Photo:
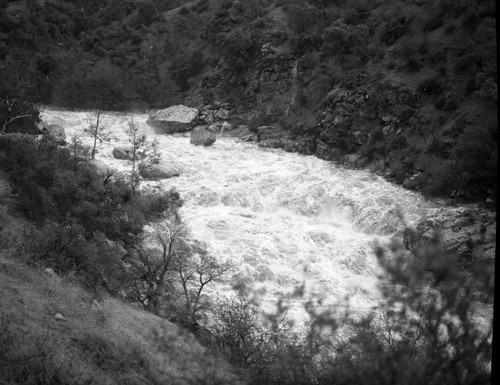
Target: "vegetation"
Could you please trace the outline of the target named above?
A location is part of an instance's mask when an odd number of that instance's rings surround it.
[[[183,101],[200,107],[216,100],[231,103],[235,112],[259,114],[259,110],[279,109],[277,116],[289,116],[290,107],[297,118],[297,124],[281,124],[277,118],[272,120],[299,138],[323,142],[317,155],[332,159],[351,152],[367,153],[383,160],[385,165],[397,165],[401,183],[422,169],[420,184],[412,187],[432,195],[448,195],[456,189],[467,190],[464,196],[471,200],[496,199],[496,162],[481,162],[476,167],[486,167],[486,178],[463,185],[461,175],[469,172],[465,164],[475,163],[471,156],[456,172],[448,165],[459,159],[453,151],[433,162],[433,167],[424,167],[422,159],[432,155],[432,149],[419,145],[429,134],[430,126],[438,142],[458,146],[457,137],[449,137],[445,128],[464,120],[477,131],[487,130],[496,147],[496,99],[497,89],[494,2],[489,0],[479,2],[442,0],[435,3],[399,1],[230,1],[215,0],[190,2],[181,0],[74,2],[59,0],[48,2],[2,2],[3,13],[0,19],[0,54],[2,81],[1,132],[13,132],[28,124],[35,133],[36,103],[52,103],[71,108],[97,109],[156,108]],[[333,107],[325,102],[336,87],[369,95],[371,101],[348,112],[360,111],[363,115],[334,128],[330,119],[322,126],[319,117]],[[403,146],[381,146],[371,140],[343,136],[342,132],[366,131],[364,138],[372,137],[370,131],[382,130],[386,123],[377,123],[385,115],[395,115]],[[295,62],[299,63],[297,79],[293,80],[288,74]],[[412,106],[398,94],[415,93]],[[275,73],[279,79],[262,81],[262,75]],[[314,115],[315,127],[299,123]],[[373,166],[373,157],[363,157],[364,164]],[[399,111],[402,106],[409,109],[402,120]],[[481,123],[473,114],[480,109]],[[314,143],[308,151],[316,154]],[[482,146],[479,134],[475,145]]]
[[[156,141],[150,142],[145,134],[140,131],[138,126],[132,119],[129,124],[126,134],[129,140],[131,152],[131,156],[129,160],[131,167],[129,179],[129,183],[131,194],[134,195],[138,187],[139,187],[141,170],[149,166],[159,163],[160,157],[158,150],[158,142]]]
[[[361,319],[314,311],[311,300],[304,303],[312,319],[304,335],[293,334],[281,301],[275,314],[261,314],[256,301],[245,294],[213,302],[204,294],[209,285],[231,270],[229,263],[217,260],[190,234],[178,212],[183,202],[175,189],[159,194],[140,188],[141,170],[159,161],[157,149],[131,121],[127,132],[132,150],[129,175],[102,174],[92,162],[105,133],[100,121],[101,111],[163,107],[181,99],[201,105],[217,100],[232,102],[232,113],[253,112],[249,128],[260,135],[259,126],[275,124],[295,138],[310,141],[309,153],[330,159],[354,152],[361,154],[361,163],[383,172],[388,164],[402,184],[418,170],[419,178],[410,186],[431,195],[447,195],[458,190],[471,201],[495,197],[497,182],[497,87],[494,2],[447,1],[432,2],[384,1],[225,1],[67,1],[49,1],[0,1],[0,165],[16,195],[16,210],[27,220],[22,228],[0,228],[0,297],[0,380],[9,383],[158,383],[169,381],[223,383],[227,380],[210,371],[188,379],[179,379],[157,362],[157,355],[170,349],[169,341],[152,342],[149,333],[157,324],[173,326],[155,316],[174,321],[190,329],[215,356],[221,355],[255,384],[455,384],[488,383],[491,373],[491,330],[482,330],[474,319],[474,296],[479,292],[484,302],[491,302],[492,282],[455,270],[451,256],[441,252],[438,238],[425,248],[410,252],[396,243],[377,253],[385,273],[381,287],[384,300],[377,311]],[[88,126],[94,145],[90,150],[76,137],[64,148],[46,136],[37,139],[39,118],[38,103],[96,110],[96,122]],[[74,334],[53,327],[30,310],[40,308],[52,318],[55,310],[71,315]],[[125,308],[109,295],[134,303],[156,316]],[[38,278],[44,268],[51,268],[63,281]],[[104,299],[107,310],[91,310],[92,299]],[[137,326],[146,319],[139,341],[134,339]],[[8,293],[12,284],[23,294],[18,298]],[[163,363],[178,362],[169,354]],[[22,317],[34,322],[30,330]]]

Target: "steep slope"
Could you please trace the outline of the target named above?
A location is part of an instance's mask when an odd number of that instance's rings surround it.
[[[63,278],[28,267],[1,254],[0,259],[0,383],[54,383],[77,384],[91,383],[102,384],[153,384],[160,383],[183,384],[211,384],[236,383],[237,379],[223,359],[211,358],[193,337],[167,321],[151,314],[131,307],[113,298],[92,299],[91,295],[73,283],[70,277]]]

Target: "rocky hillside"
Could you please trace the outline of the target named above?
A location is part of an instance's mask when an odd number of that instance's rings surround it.
[[[367,1],[359,0],[291,0],[105,1],[3,1],[0,22],[0,54],[3,72],[9,74],[8,78],[22,80],[14,84],[4,79],[1,86],[5,101],[21,95],[31,101],[57,104],[67,107],[113,109],[164,107],[179,102],[200,109],[215,102],[228,103],[234,124],[248,124],[262,146],[282,148],[371,169],[409,188],[435,195],[475,201],[488,205],[496,205],[497,97],[495,1],[489,0],[432,1],[400,0]],[[13,113],[6,102],[4,124]],[[12,130],[22,119],[8,125]]]

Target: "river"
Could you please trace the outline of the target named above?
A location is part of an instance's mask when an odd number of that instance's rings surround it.
[[[408,224],[414,224],[424,217],[448,209],[441,205],[427,201],[419,194],[390,183],[368,171],[347,169],[316,157],[284,152],[278,149],[261,149],[256,145],[228,137],[219,138],[211,147],[197,147],[190,144],[188,135],[156,135],[146,123],[147,114],[106,114],[101,115],[101,123],[112,136],[111,142],[100,145],[97,158],[103,160],[109,167],[124,170],[128,167],[126,161],[114,159],[111,151],[115,146],[128,144],[124,132],[131,117],[152,138],[158,139],[163,161],[175,161],[181,172],[181,176],[157,182],[164,189],[175,187],[185,201],[181,214],[190,228],[193,237],[203,242],[211,253],[223,260],[229,260],[234,267],[223,281],[211,288],[210,294],[219,296],[231,293],[235,284],[244,284],[262,293],[265,307],[272,308],[277,297],[285,297],[303,284],[308,295],[324,298],[325,304],[332,304],[348,297],[351,311],[364,313],[377,304],[379,293],[377,286],[380,270],[373,249],[379,243],[384,243],[405,228],[398,215],[399,210]],[[69,138],[82,132],[91,119],[95,119],[95,113],[62,111],[45,108],[42,113],[43,123],[63,125]],[[306,320],[298,300],[290,303],[291,317]],[[83,139],[90,144],[91,138],[87,137]]]

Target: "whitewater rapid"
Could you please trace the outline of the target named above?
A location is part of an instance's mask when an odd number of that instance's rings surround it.
[[[375,245],[386,241],[405,227],[397,213],[400,209],[407,223],[414,224],[437,207],[417,194],[394,185],[367,171],[346,169],[315,157],[285,152],[278,149],[262,149],[252,143],[241,142],[233,138],[220,138],[210,147],[198,147],[190,144],[188,135],[156,135],[146,123],[147,114],[115,114],[101,115],[101,123],[112,136],[111,142],[100,145],[97,157],[113,169],[127,170],[127,161],[113,159],[112,148],[128,144],[125,132],[129,120],[133,119],[151,138],[158,139],[163,161],[174,161],[181,171],[181,176],[155,183],[165,189],[176,187],[185,202],[181,214],[190,228],[193,237],[203,242],[211,253],[221,260],[229,260],[234,268],[223,281],[211,288],[211,296],[231,294],[234,286],[243,284],[252,289],[263,292],[264,306],[272,307],[277,298],[288,297],[297,287],[304,285],[307,295],[324,298],[325,305],[335,303],[348,297],[351,311],[366,312],[380,300],[377,285],[380,270],[374,252]],[[44,124],[60,124],[65,128],[68,139],[81,134],[95,116],[93,112],[75,112],[46,109],[41,113]],[[301,310],[300,299],[290,300],[291,314],[300,319],[305,316]],[[86,143],[91,144],[91,137],[82,137]]]

